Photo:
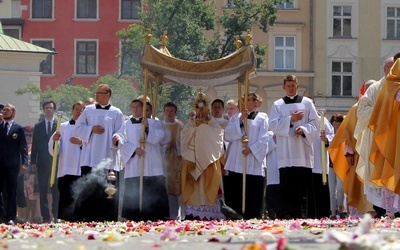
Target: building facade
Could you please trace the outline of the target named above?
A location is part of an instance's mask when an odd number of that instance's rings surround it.
[[[261,96],[263,101],[259,111],[269,112],[274,101],[284,96],[285,93],[282,87],[284,77],[289,74],[295,74],[298,78],[300,85],[299,92],[303,95],[310,95],[314,84],[313,55],[313,32],[312,25],[313,21],[312,10],[313,10],[312,1],[303,1],[295,0],[291,3],[287,3],[277,6],[278,10],[278,19],[274,26],[269,27],[267,34],[256,26],[252,29],[253,45],[263,45],[268,46],[267,54],[264,58],[265,62],[262,68],[257,69],[257,77],[250,80],[250,91],[255,92]],[[232,99],[238,99],[237,84],[233,83],[209,88],[207,91],[208,96],[212,99],[217,97],[221,98],[227,96]],[[224,1],[216,1],[217,12],[234,7],[234,1],[226,0]],[[245,31],[238,35],[246,35]],[[261,0],[256,1],[261,2]]]
[[[379,80],[383,75],[383,64],[385,59],[400,50],[400,2],[396,0],[294,0],[293,2],[278,5],[278,21],[265,33],[257,27],[252,28],[253,44],[268,45],[264,66],[257,70],[257,77],[250,81],[250,90],[260,95],[264,100],[260,110],[268,113],[273,102],[284,95],[282,80],[288,73],[298,76],[300,87],[299,93],[314,98],[317,107],[327,109],[328,113],[345,113],[357,100],[361,84],[370,79]],[[66,1],[44,0],[5,0],[0,3],[0,18],[3,23],[5,33],[48,49],[57,51],[57,55],[50,55],[40,65],[41,76],[40,85],[43,90],[48,86],[53,88],[65,83],[78,85],[89,86],[102,76],[120,72],[123,64],[117,55],[121,48],[121,44],[115,34],[119,30],[139,21],[137,10],[141,0],[78,0]],[[238,100],[237,83],[227,83],[207,89],[209,99],[227,97]],[[234,7],[234,0],[214,1],[218,13]]]
[[[282,83],[283,77],[288,74],[294,74],[298,76],[300,87],[299,93],[311,97],[315,100],[317,108],[325,108],[328,114],[339,113],[346,114],[349,108],[358,100],[360,86],[370,79],[380,80],[383,76],[383,67],[385,59],[400,51],[400,2],[395,0],[330,0],[324,1],[308,0],[302,1],[295,1],[278,6],[278,19],[275,25],[269,28],[268,33],[264,33],[255,26],[253,30],[253,44],[268,45],[265,67],[257,70],[257,78],[251,80],[250,89],[263,96],[264,102],[261,110],[269,112],[272,102],[283,96]],[[209,89],[209,93],[222,97],[226,94],[230,97],[237,99],[236,86],[231,85]],[[235,2],[227,0],[217,3],[217,9],[229,8]]]
[[[315,1],[315,19],[319,21],[315,23],[315,83],[314,95],[317,103],[326,107],[332,113],[337,112],[345,114],[350,106],[357,101],[361,85],[370,79],[380,80],[384,76],[383,67],[385,59],[392,56],[400,50],[400,2],[395,0],[351,0],[345,1],[330,0],[326,1]]]
[[[39,66],[42,73],[41,88],[45,89],[49,86],[53,88],[62,84],[68,84],[81,85],[87,87],[96,82],[99,77],[111,74],[119,73],[121,61],[118,55],[121,44],[116,36],[116,32],[139,20],[137,8],[140,4],[140,0],[113,0],[109,1],[93,0],[75,0],[67,1],[45,0],[21,0],[21,9],[22,17],[25,21],[22,33],[23,40],[57,52],[57,56],[50,56]]]

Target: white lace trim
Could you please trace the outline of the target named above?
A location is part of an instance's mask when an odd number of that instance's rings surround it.
[[[186,206],[186,215],[191,215],[195,218],[198,217],[202,220],[207,219],[205,220],[216,219],[225,219],[225,216],[221,213],[220,206],[218,199],[217,199],[214,205],[210,206],[205,205],[199,206]]]

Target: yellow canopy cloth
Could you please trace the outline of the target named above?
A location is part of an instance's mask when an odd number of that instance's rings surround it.
[[[372,210],[372,204],[367,201],[364,191],[363,183],[356,173],[356,168],[359,156],[355,150],[356,140],[353,135],[354,130],[357,122],[357,113],[358,103],[355,103],[349,111],[336,133],[328,148],[329,153],[333,164],[334,173],[343,181],[343,189],[347,196],[348,205],[357,208],[360,212],[365,213]],[[348,165],[345,155],[344,157],[346,143],[352,148],[355,153],[354,157],[355,159],[355,165]]]
[[[380,183],[386,186],[386,188],[400,195],[400,159],[399,155],[400,147],[400,106],[398,101],[396,101],[396,95],[400,88],[400,59],[398,59],[392,67],[386,78],[382,84],[382,88],[380,92],[369,123],[369,127],[374,133],[374,138],[371,147],[370,161],[374,164],[374,169],[372,177],[372,181],[378,184]]]
[[[256,60],[253,47],[250,45],[245,46],[231,54],[221,59],[203,62],[196,62],[188,61],[176,58],[170,55],[167,49],[160,50],[149,44],[146,44],[142,51],[142,57],[141,61],[142,67],[148,69],[150,78],[160,77],[160,81],[169,82],[174,82],[189,86],[213,86],[233,81],[237,79],[245,76],[246,70],[250,70],[250,78],[255,76]]]

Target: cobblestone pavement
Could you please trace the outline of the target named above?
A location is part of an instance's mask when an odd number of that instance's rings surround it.
[[[214,221],[209,222],[197,221],[185,221],[135,222],[93,223],[24,224],[13,226],[0,224],[0,247],[6,249],[77,249],[81,250],[88,249],[187,249],[193,250],[200,249],[212,250],[233,249],[251,249],[255,250],[268,249],[321,249],[326,250],[337,249],[341,246],[340,242],[349,249],[400,249],[400,220],[384,218],[380,220],[367,219],[362,221],[345,219],[336,221],[324,220],[282,220]]]

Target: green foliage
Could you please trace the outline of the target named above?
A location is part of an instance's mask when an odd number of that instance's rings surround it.
[[[152,44],[161,36],[164,30],[167,30],[169,39],[168,49],[175,57],[187,60],[194,60],[199,55],[203,55],[206,42],[204,38],[204,31],[214,29],[216,16],[214,7],[212,1],[184,0],[172,0],[168,1],[160,0],[152,0],[150,1],[142,1],[142,6],[140,15],[143,26],[152,30],[154,37]]]
[[[193,0],[172,0],[170,1],[157,0],[143,1],[140,14],[143,26],[150,29],[154,37],[150,43],[157,47],[160,43],[159,38],[163,33],[167,29],[169,40],[167,46],[171,54],[175,57],[187,60],[198,60],[199,55],[204,55],[207,42],[204,38],[204,31],[214,29],[216,16],[214,7],[212,2]],[[163,106],[166,102],[173,101],[178,107],[178,119],[186,121],[191,108],[191,103],[193,99],[195,91],[189,87],[181,85],[173,85],[162,83],[160,85],[156,116],[163,120]]]
[[[68,85],[64,84],[60,85],[54,89],[47,87],[46,91],[40,92],[40,88],[31,83],[27,83],[26,87],[15,90],[17,95],[22,95],[28,93],[39,95],[41,103],[48,100],[54,100],[57,104],[57,109],[64,112],[66,117],[70,117],[72,106],[76,101],[84,101],[89,97],[93,97],[95,90],[99,84],[104,83],[110,85],[113,91],[111,99],[113,105],[121,109],[124,114],[130,115],[130,110],[129,105],[132,100],[138,96],[136,89],[131,82],[123,79],[118,79],[117,76],[111,75],[102,77],[95,83],[90,86],[90,88],[86,88],[78,85]]]
[[[16,89],[15,94],[18,96],[28,93],[30,93],[34,95],[38,95],[42,92],[41,91],[40,87],[31,82],[27,82],[29,83],[26,83],[25,87]]]
[[[209,42],[212,44],[220,45],[218,48],[219,52],[218,57],[215,57],[216,53],[215,48],[211,51],[206,51],[211,53],[207,55],[210,59],[220,58],[230,54],[236,50],[233,44],[236,35],[243,35],[246,30],[252,30],[255,25],[264,32],[268,32],[268,26],[273,25],[277,18],[276,9],[275,5],[279,3],[289,2],[292,0],[267,0],[260,2],[241,0],[235,0],[235,4],[233,8],[225,9],[224,8],[222,16],[218,20],[224,32],[224,36],[214,35],[213,40]],[[258,62],[258,67],[261,67],[264,60],[262,58],[266,53],[266,49],[265,45],[254,45],[259,48],[255,50]],[[245,43],[243,36],[242,38],[243,45]]]
[[[67,85],[64,84],[60,85],[54,89],[51,90],[49,86],[45,92],[41,92],[40,88],[32,83],[27,83],[24,88],[20,88],[15,91],[16,95],[21,95],[29,93],[36,95],[39,95],[40,103],[42,103],[45,101],[52,100],[57,103],[57,110],[64,112],[66,117],[70,117],[71,113],[72,105],[77,101],[83,101],[92,95],[88,89],[81,86]]]
[[[217,18],[213,1],[185,0],[143,0],[139,13],[143,27],[139,25],[131,25],[128,29],[118,32],[117,36],[122,39],[127,48],[123,51],[128,53],[129,57],[133,57],[133,52],[141,48],[145,43],[144,37],[146,29],[151,29],[153,36],[151,43],[157,48],[160,43],[159,38],[166,29],[169,39],[167,46],[173,56],[185,60],[198,61],[202,56],[206,61],[221,58],[235,51],[233,44],[235,35],[241,35],[248,30],[253,29],[255,25],[266,33],[269,25],[273,25],[277,18],[275,5],[279,3],[290,2],[290,0],[267,0],[259,2],[244,0],[235,0],[234,8],[224,10],[222,16]],[[169,101],[173,101],[178,107],[178,118],[185,121],[192,108],[191,103],[196,91],[189,87],[181,85],[175,85],[167,88],[164,82],[160,84],[156,116],[162,119],[162,106]],[[266,53],[266,44],[254,45],[257,58],[257,67],[262,67]],[[135,81],[139,82],[142,90],[142,79],[138,62],[132,60],[130,67],[131,75]],[[208,40],[203,37],[206,30],[215,30],[213,38]],[[226,94],[223,99],[230,99]],[[119,55],[124,57],[124,52]]]
[[[135,81],[140,82],[142,79],[142,70],[140,66],[140,53],[145,43],[145,31],[143,25],[134,24],[130,24],[127,29],[122,29],[116,33],[117,37],[121,40],[122,46],[122,51],[119,52],[117,56],[120,57],[124,65],[123,66],[121,72],[117,77],[118,78],[125,76],[131,77]]]

